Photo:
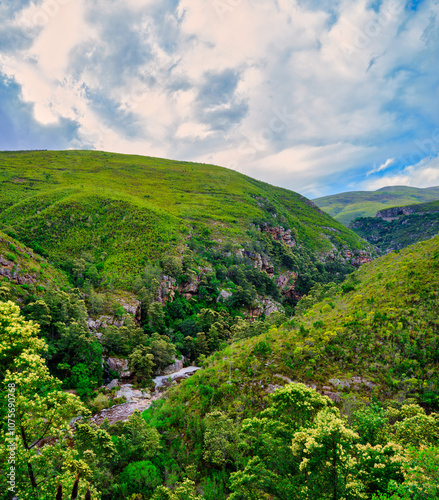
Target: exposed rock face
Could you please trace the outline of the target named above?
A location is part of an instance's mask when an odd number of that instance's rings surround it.
[[[275,312],[279,312],[283,313],[284,309],[281,304],[278,303],[269,298],[258,296],[256,306],[248,310],[248,316],[250,319],[254,319],[258,318],[263,315],[267,316]]]
[[[165,375],[156,377],[152,380],[156,384],[155,388],[157,389],[171,384],[169,383],[177,382],[177,383],[184,379],[189,377],[202,368],[192,366],[181,369],[177,372],[173,373],[170,375]]]
[[[131,377],[132,373],[129,370],[128,365],[128,361],[127,359],[115,358],[107,358],[106,361],[108,368],[117,372],[121,378],[127,378]]]
[[[172,302],[177,291],[183,295],[187,299],[189,299],[198,293],[199,287],[203,276],[212,270],[209,268],[203,268],[199,267],[199,274],[191,279],[189,282],[178,285],[177,280],[172,277],[164,275],[162,278],[158,291],[157,300],[163,304],[164,304],[168,301]]]
[[[113,379],[105,388],[108,390],[110,390],[114,388],[119,386],[119,384],[118,379]]]
[[[140,301],[134,298],[130,298],[129,300],[127,299],[120,299],[118,300],[121,305],[127,312],[128,313],[133,315],[136,319],[140,319],[140,315],[141,311],[140,309],[141,305]]]
[[[102,315],[94,320],[90,317],[88,317],[87,322],[89,329],[94,330],[98,330],[102,328],[106,328],[107,326],[112,325],[119,327],[124,326],[124,320],[120,318],[120,320],[115,317],[106,315]]]
[[[287,230],[281,226],[272,227],[265,224],[260,227],[260,231],[269,233],[274,240],[280,241],[291,247],[296,246],[296,242],[292,237],[291,233],[291,229]]]
[[[36,276],[31,275],[26,273],[27,274],[20,275],[20,267],[13,262],[8,260],[1,256],[0,257],[0,276],[7,278],[17,284],[34,284],[37,280]]]
[[[324,263],[330,261],[338,261],[344,264],[350,264],[355,267],[360,267],[361,265],[372,261],[373,259],[371,252],[361,250],[344,248],[341,252],[334,248],[334,250],[330,252],[326,253],[318,253],[319,260]]]
[[[225,301],[229,298],[233,296],[233,294],[231,291],[225,290],[221,290],[219,295],[216,300],[216,302],[220,302],[220,301],[224,302]]]
[[[185,359],[183,356],[181,360],[174,358],[174,363],[166,367],[159,373],[157,374],[162,375],[169,375],[175,372],[177,372],[183,369],[184,365]]]
[[[391,207],[393,208],[386,209],[379,211],[375,214],[375,217],[383,219],[387,221],[391,221],[397,219],[401,216],[405,215],[409,215],[415,212],[415,207]]]
[[[175,293],[178,289],[177,279],[164,275],[162,278],[158,291],[158,301],[164,304],[168,301],[172,302],[175,296]]]
[[[301,298],[301,294],[298,294],[295,290],[295,286],[298,276],[296,272],[287,271],[286,273],[280,274],[276,281],[277,286],[280,288],[281,293],[284,297],[289,298],[294,300],[298,300]]]
[[[143,399],[150,399],[151,397],[148,391],[144,391],[138,390],[133,388],[132,384],[125,384],[121,385],[119,391],[116,393],[116,397],[125,397],[128,402],[137,401]]]

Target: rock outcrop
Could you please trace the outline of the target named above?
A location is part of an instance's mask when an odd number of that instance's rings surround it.
[[[185,359],[183,356],[181,360],[179,360],[176,358],[174,358],[174,363],[166,367],[158,373],[156,374],[159,375],[169,375],[175,372],[177,372],[183,369],[184,365]]]
[[[19,266],[12,261],[8,260],[2,256],[0,256],[0,276],[8,279],[19,285],[28,284],[32,284],[37,281],[37,277],[28,273],[20,274],[20,270]]]
[[[262,232],[266,232],[271,235],[274,240],[280,241],[291,247],[296,246],[296,242],[292,237],[292,233],[291,229],[286,229],[281,226],[268,226],[268,224],[264,224],[258,228]]]
[[[128,361],[127,359],[117,358],[106,358],[106,362],[109,369],[115,371],[119,374],[120,378],[129,378],[133,375],[129,369],[128,365]]]
[[[138,401],[142,399],[150,399],[151,397],[149,391],[145,391],[134,389],[132,384],[122,384],[116,395],[117,398],[123,397],[129,402],[134,402]]]
[[[405,215],[409,215],[415,212],[415,208],[410,206],[406,207],[394,207],[386,209],[379,211],[375,214],[375,217],[383,219],[387,221],[391,221],[397,219],[401,216]]]
[[[258,296],[255,306],[252,308],[248,309],[247,316],[251,319],[256,319],[262,316],[262,315],[267,316],[275,312],[283,313],[284,309],[281,304],[269,298]]]

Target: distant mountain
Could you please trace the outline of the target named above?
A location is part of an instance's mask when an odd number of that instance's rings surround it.
[[[439,201],[430,202],[401,207],[394,207],[377,212],[376,217],[361,217],[351,222],[350,227],[360,236],[377,247],[384,252],[389,252],[395,250],[400,250],[409,245],[431,238],[439,233]]]
[[[418,188],[403,186],[388,186],[375,191],[357,191],[347,192],[319,198],[313,200],[316,205],[337,220],[347,226],[358,217],[372,217],[379,211],[383,209],[398,206],[404,206],[432,201],[439,200],[439,186],[426,188]]]

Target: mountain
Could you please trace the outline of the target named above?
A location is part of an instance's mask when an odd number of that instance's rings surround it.
[[[389,186],[373,191],[357,191],[342,193],[314,199],[314,203],[327,213],[345,225],[348,226],[351,221],[358,217],[373,217],[377,211],[396,206],[403,206],[437,200],[439,199],[439,187],[420,188],[416,188],[404,186]]]
[[[322,212],[311,202],[298,194],[257,181],[234,171],[210,165],[171,161],[163,159],[89,151],[40,151],[36,152],[0,152],[0,229],[48,258],[58,266],[74,273],[72,259],[80,259],[98,284],[118,289],[130,289],[135,278],[141,274],[147,263],[160,262],[166,254],[181,259],[185,250],[199,256],[199,267],[212,262],[213,254],[237,254],[257,266],[270,268],[277,278],[283,269],[295,272],[300,278],[301,271],[322,274],[312,262],[334,269],[328,273],[335,274],[337,265],[350,267],[353,254],[361,260],[367,245],[351,231]]]
[[[210,439],[223,437],[236,454],[228,456],[227,483],[234,492],[231,498],[306,498],[310,499],[355,498],[373,499],[434,498],[439,490],[436,475],[438,460],[429,458],[437,455],[439,414],[428,415],[415,403],[421,403],[428,413],[439,408],[439,351],[438,332],[439,236],[363,265],[340,286],[315,290],[298,304],[298,316],[282,325],[274,325],[264,334],[241,339],[204,361],[204,367],[189,379],[169,389],[165,399],[145,412],[146,421],[161,431],[164,440],[168,464],[173,460],[187,471],[192,467],[198,471],[198,480],[207,485],[220,478],[213,460],[209,460]],[[326,450],[327,443],[344,448],[343,440],[348,434],[354,443],[360,435],[360,446],[346,470],[350,480],[364,488],[346,496],[328,491],[313,491],[303,471],[308,461],[317,459],[311,450],[317,446],[322,468],[330,455]],[[394,497],[387,481],[393,476],[385,460],[374,466],[382,450],[394,465],[397,461],[391,446],[397,446],[401,457],[410,446],[418,447],[422,441],[425,453],[420,461],[412,455],[410,465],[403,471],[407,482]],[[313,405],[324,407],[331,399],[342,412],[345,430],[340,422],[312,421]],[[300,440],[305,448],[302,462],[295,462],[296,447],[290,445]],[[378,485],[370,476],[375,467],[383,468],[382,483]],[[409,467],[419,467],[421,481],[414,479]],[[361,450],[369,450],[371,462],[363,463]],[[309,469],[312,475],[318,470],[318,461]],[[303,481],[309,486],[303,491],[297,488]],[[392,479],[403,484],[403,476]],[[426,425],[432,425],[431,439]],[[238,496],[246,490],[249,496]],[[330,399],[318,400],[321,395]]]
[[[364,397],[373,395],[384,400],[400,395],[413,397],[439,408],[439,374],[435,368],[439,358],[438,326],[439,302],[439,236],[427,241],[410,246],[398,253],[392,253],[366,264],[349,276],[343,284],[325,288],[318,286],[298,304],[296,317],[280,326],[272,326],[265,334],[237,341],[225,350],[209,358],[204,369],[185,382],[169,391],[166,406],[183,405],[195,413],[219,409],[226,410],[233,416],[241,415],[250,416],[264,407],[265,398],[275,387],[285,385],[290,380],[307,384],[339,401],[345,391]],[[213,401],[202,395],[215,393]]]
[[[438,499],[439,435],[438,320],[439,236],[376,260],[369,244],[302,196],[219,167],[152,158],[85,151],[60,152],[12,152],[0,154],[0,394],[1,435],[16,435],[0,442],[0,466],[10,472],[0,477],[1,500],[13,485],[19,498],[89,498],[96,500],[122,498],[160,500],[335,500],[347,499],[394,500]],[[186,380],[184,366],[196,364],[187,370],[196,373]],[[152,379],[156,374],[163,385],[159,388]]]
[[[361,217],[356,219],[350,223],[349,227],[366,240],[384,252],[388,252],[401,249],[411,244],[431,238],[439,233],[439,201],[418,204],[401,207],[394,207],[378,211],[375,217]]]

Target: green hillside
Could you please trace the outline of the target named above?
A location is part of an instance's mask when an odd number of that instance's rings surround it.
[[[399,250],[417,242],[431,238],[439,233],[439,201],[424,203],[402,207],[395,207],[379,211],[376,217],[361,217],[352,221],[349,227],[360,236],[384,252]]]
[[[357,476],[358,484],[366,480],[365,491],[352,492],[346,496],[318,490],[299,490],[306,478],[288,447],[298,437],[293,430],[297,424],[303,440],[310,431],[308,448],[316,444],[313,424],[293,423],[305,411],[310,411],[317,401],[299,382],[329,397],[341,411],[352,430],[359,432],[361,441],[377,461],[383,445],[391,447],[401,444],[418,446],[421,441],[426,445],[439,443],[438,414],[428,417],[433,434],[430,439],[419,415],[426,413],[414,403],[421,403],[428,411],[439,409],[439,325],[439,237],[365,264],[338,288],[316,291],[300,303],[301,316],[279,327],[274,326],[265,334],[239,341],[208,359],[204,368],[188,380],[168,390],[166,399],[145,414],[146,421],[159,428],[171,456],[185,469],[195,468],[206,485],[221,477],[211,460],[206,462],[206,434],[203,448],[202,436],[215,416],[220,427],[220,418],[239,429],[243,423],[243,436],[228,435],[230,446],[237,446],[227,468],[235,498],[302,498],[313,499],[328,498],[433,499],[439,490],[437,479],[437,460],[428,473],[427,456],[424,462],[416,462],[414,447],[411,467],[419,466],[417,480],[412,472],[406,474],[407,484],[398,490],[396,483],[391,487],[384,478],[389,472],[382,476],[383,483],[372,486],[367,478],[373,463],[361,466],[364,476]],[[247,443],[247,452],[260,457],[256,461],[239,451],[240,438]],[[354,465],[360,458],[354,454],[349,471],[355,478]],[[274,458],[279,452],[285,442],[284,457],[278,461]],[[318,446],[322,451],[329,443],[322,437]],[[383,492],[394,488],[401,493],[387,496]],[[414,419],[398,423],[403,415]],[[336,434],[335,441],[341,444],[342,434]],[[289,471],[282,466],[282,460],[290,467]],[[286,392],[274,391],[282,386]],[[438,448],[432,448],[430,453],[435,454]]]
[[[404,186],[388,186],[372,192],[368,191],[356,191],[337,194],[315,199],[314,203],[327,213],[345,225],[348,226],[351,221],[358,217],[373,217],[377,211],[387,208],[397,206],[403,206],[437,200],[439,199],[439,187],[420,188],[416,188]]]
[[[270,227],[281,226],[285,229],[291,229],[298,248],[306,246],[307,252],[332,252],[334,248],[363,249],[365,244],[350,231],[315,208],[311,202],[298,194],[260,182],[228,169],[209,165],[180,162],[154,158],[87,151],[43,152],[0,152],[0,229],[57,262],[86,253],[93,264],[97,266],[104,282],[123,287],[129,286],[134,278],[144,267],[146,262],[159,259],[165,254],[176,254],[187,241],[193,247],[224,247],[227,241],[237,248],[250,240],[256,240],[258,227],[265,223]]]
[[[92,405],[97,384],[103,382],[102,356],[119,358],[136,366],[132,373],[142,385],[149,385],[152,376],[181,356],[189,363],[215,352],[240,330],[262,331],[269,316],[274,313],[283,318],[293,315],[296,302],[317,283],[341,282],[347,274],[372,257],[368,244],[354,233],[322,212],[307,199],[293,192],[261,183],[234,171],[215,166],[91,151],[0,152],[0,229],[8,235],[0,249],[4,269],[0,282],[13,287],[6,295],[20,305],[26,318],[38,323],[49,347],[48,363],[51,373],[61,378],[65,389],[75,390]],[[25,246],[31,262],[37,270],[21,275],[27,264],[13,249]],[[79,351],[89,345],[93,358],[77,367]],[[36,282],[41,277],[38,263],[48,269],[43,287]],[[133,360],[152,356],[147,369]],[[205,329],[213,317],[217,326],[211,333]],[[105,378],[117,376],[107,366]]]
[[[213,166],[98,152],[1,152],[0,156],[0,469],[10,471],[12,438],[15,476],[0,475],[0,499],[10,500],[9,485],[16,480],[14,496],[25,499],[82,498],[102,500],[433,500],[439,497],[439,322],[439,236],[372,261],[371,245],[298,194],[256,181],[233,171]],[[175,371],[182,363],[203,368],[177,386],[165,378],[165,394],[142,414],[136,412],[127,419],[95,426],[88,416],[109,407],[116,415],[130,390],[133,404],[149,404],[159,394],[152,377]]]
[[[61,271],[55,268],[43,257],[37,254],[31,250],[4,233],[0,231],[0,279],[3,284],[7,282],[12,288],[17,296],[25,296],[37,290],[41,291],[47,287],[56,287],[60,288],[69,286],[69,281],[67,276]]]
[[[314,293],[302,299],[298,307],[299,316],[279,327],[272,327],[267,334],[235,343],[225,351],[211,357],[205,369],[169,392],[166,405],[175,402],[187,403],[194,412],[204,412],[218,407],[236,415],[243,412],[247,416],[264,407],[264,398],[271,384],[285,385],[283,377],[313,385],[323,392],[326,385],[336,392],[349,387],[330,382],[336,379],[350,381],[350,390],[364,396],[372,394],[383,400],[397,395],[405,397],[412,396],[437,408],[439,404],[439,373],[436,368],[439,361],[438,315],[439,311],[439,236],[427,241],[409,247],[398,253],[393,253],[364,265],[341,285],[325,290],[318,287]],[[201,388],[204,384],[214,389],[214,398],[204,398]],[[370,384],[352,382],[352,377],[364,377]]]

